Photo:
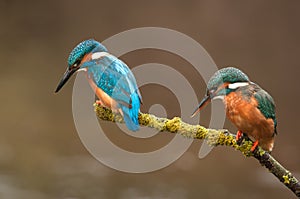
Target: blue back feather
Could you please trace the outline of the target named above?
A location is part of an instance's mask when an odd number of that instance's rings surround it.
[[[126,64],[113,55],[109,55],[86,63],[84,63],[82,67],[86,67],[88,70],[88,75],[92,77],[97,86],[103,90],[107,94],[111,97],[118,102],[119,107],[123,111],[125,123],[130,130],[135,131],[139,129],[138,117],[138,113],[140,108],[141,99],[135,79],[131,71]]]

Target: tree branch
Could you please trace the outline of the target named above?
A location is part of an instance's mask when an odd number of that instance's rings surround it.
[[[160,131],[166,131],[172,133],[176,133],[181,135],[184,137],[194,139],[203,139],[207,140],[208,144],[214,146],[218,146],[220,145],[233,147],[235,149],[240,151],[247,157],[254,157],[265,167],[272,173],[287,187],[300,199],[300,184],[298,180],[286,169],[267,152],[260,147],[259,147],[253,152],[250,150],[252,146],[253,142],[250,140],[244,139],[240,145],[237,144],[235,135],[230,133],[226,130],[222,130],[208,129],[202,126],[198,125],[194,125],[188,124],[184,122],[178,117],[174,117],[173,119],[161,118],[155,116],[150,114],[143,113],[139,113],[139,121],[140,125],[141,125],[156,129]],[[122,123],[124,122],[122,116],[118,114],[113,113],[110,109],[94,104],[95,111],[99,119],[113,122]]]

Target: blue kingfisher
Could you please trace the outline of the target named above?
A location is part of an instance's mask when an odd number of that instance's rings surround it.
[[[276,126],[277,128],[277,123],[275,111],[275,104],[273,98],[264,90],[259,86],[249,80],[248,76],[238,69],[233,67],[227,67],[217,71],[210,79],[207,85],[206,95],[200,103],[198,107],[194,112],[192,116],[199,112],[204,107],[213,99],[221,98],[224,102],[228,119],[238,128],[237,139],[239,141],[244,132],[254,143],[251,149],[253,152],[259,144],[264,150],[271,152],[274,145],[274,138],[277,133]]]
[[[76,72],[83,71],[86,75],[88,82],[95,93],[98,99],[96,103],[109,108],[113,111],[121,114],[124,118],[125,123],[128,128],[133,131],[137,131],[139,128],[138,115],[142,99],[134,75],[125,63],[116,57],[110,54],[102,44],[93,39],[89,39],[78,44],[71,52],[68,59],[68,67],[57,87],[55,93],[59,91],[72,75]]]

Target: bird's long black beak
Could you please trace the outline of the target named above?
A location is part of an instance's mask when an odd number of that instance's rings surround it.
[[[199,104],[197,108],[195,110],[191,116],[192,117],[194,117],[199,111],[200,113],[200,109],[201,111],[211,100],[211,99],[209,95],[206,95]]]
[[[74,68],[70,69],[68,67],[64,74],[55,91],[56,94],[64,85],[69,79],[77,70],[79,68]]]

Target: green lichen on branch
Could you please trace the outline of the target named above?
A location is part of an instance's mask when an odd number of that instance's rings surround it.
[[[171,133],[175,133],[179,134],[184,137],[194,139],[205,139],[209,145],[216,146],[221,145],[230,146],[242,152],[246,156],[251,156],[251,152],[250,150],[252,146],[252,141],[243,141],[241,145],[237,145],[235,135],[231,134],[226,130],[222,130],[208,129],[200,125],[193,125],[183,122],[180,117],[175,117],[172,119],[160,118],[155,116],[155,115],[143,113],[139,113],[139,117],[138,117],[140,125],[145,126],[156,129],[162,132],[165,131]],[[110,121],[114,122],[123,123],[123,119],[121,115],[113,113],[110,109],[94,104],[96,115],[102,120]]]
[[[208,129],[200,125],[192,125],[184,122],[178,117],[174,117],[173,119],[161,118],[155,116],[155,115],[144,113],[139,113],[139,125],[145,126],[156,129],[162,132],[176,133],[181,135],[184,137],[192,139],[205,139],[209,145],[216,146],[228,146],[232,147],[237,150],[241,151],[246,157],[253,157],[255,158],[272,173],[287,187],[300,199],[300,185],[299,181],[267,152],[260,147],[258,147],[254,152],[250,151],[253,144],[252,140],[244,139],[241,144],[237,144],[236,136],[223,129],[222,130]],[[110,109],[94,104],[95,111],[99,119],[113,122],[122,123],[124,122],[122,116],[118,114],[113,113]]]

